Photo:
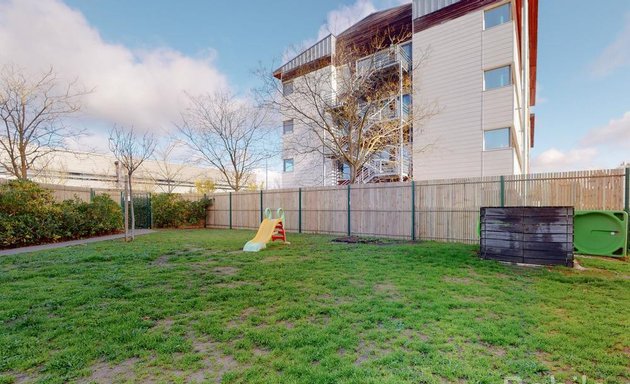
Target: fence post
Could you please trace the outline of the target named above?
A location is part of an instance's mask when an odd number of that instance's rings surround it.
[[[500,176],[500,206],[503,207],[505,206],[505,178],[504,176]]]
[[[90,202],[93,202],[94,198],[95,195],[94,190],[93,188],[90,188]]]
[[[232,229],[232,192],[229,192],[229,229]]]
[[[298,191],[298,233],[302,233],[302,188],[300,187]]]
[[[204,228],[207,228],[208,207],[208,205],[205,206],[204,217]],[[203,195],[204,203],[206,203],[207,205],[208,200],[207,195],[205,192]]]
[[[630,167],[626,167],[625,170],[625,211],[629,213],[630,215]]]
[[[263,191],[261,188],[260,195],[260,222],[264,221],[263,220],[263,209],[264,211],[263,204]]]
[[[148,195],[148,221],[149,229],[152,229],[153,223],[152,203],[152,195],[150,192]]]
[[[348,184],[347,189],[347,235],[351,237],[351,202],[350,198],[351,190],[350,184]]]
[[[415,181],[412,181],[411,184],[411,235],[412,241],[416,241],[415,222]]]

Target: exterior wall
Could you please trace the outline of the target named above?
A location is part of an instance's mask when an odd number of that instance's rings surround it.
[[[282,169],[282,187],[286,188],[331,185],[332,161],[323,157],[322,150],[318,148],[321,141],[303,119],[300,116],[285,112],[282,120],[294,119],[293,133],[282,134],[282,163],[286,159],[293,159],[294,167],[292,172],[286,172]],[[305,75],[311,80],[316,79],[323,92],[332,94],[335,87],[335,73],[334,67],[328,66]],[[299,92],[294,92],[291,102],[301,106],[305,111],[309,108],[309,104],[299,99]],[[303,86],[304,76],[293,79],[294,89],[298,89]]]
[[[64,150],[52,153],[41,160],[42,164],[46,164],[45,168],[36,165],[29,175],[32,180],[37,182],[54,185],[62,185],[70,187],[79,187],[113,189],[123,189],[124,171],[116,170],[115,159],[112,155],[93,153],[73,152]],[[195,192],[195,181],[201,179],[213,179],[218,190],[228,190],[225,181],[219,170],[184,164],[169,163],[171,174],[175,179],[172,184],[176,193],[186,193]],[[165,192],[167,188],[166,184],[158,180],[165,178],[164,169],[166,164],[151,160],[146,160],[134,174],[133,183],[136,191],[157,192]],[[4,170],[0,168],[0,179],[11,178],[9,174]]]
[[[484,10],[479,10],[416,33],[413,37],[414,57],[426,56],[425,62],[414,70],[414,110],[421,110],[424,106],[435,103],[437,107],[437,113],[426,121],[414,124],[414,179],[419,180],[514,174],[521,166],[515,163],[515,152],[519,147],[520,122],[516,122],[515,88],[520,84],[487,91],[483,90],[484,70],[511,64],[513,78],[519,76],[514,65],[515,55],[515,33],[513,21],[483,31]],[[517,148],[483,152],[483,130],[511,127],[512,145]]]

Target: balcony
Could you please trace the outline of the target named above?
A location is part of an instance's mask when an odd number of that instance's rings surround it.
[[[356,69],[358,74],[368,74],[388,68],[400,65],[402,67],[403,71],[410,72],[412,68],[412,62],[411,58],[400,45],[398,45],[380,51],[356,61]]]
[[[378,109],[375,113],[368,117],[368,121],[372,124],[383,121],[394,120],[401,119],[406,122],[409,121],[410,113],[410,105],[403,102],[401,111],[400,105],[400,101],[397,99],[383,104],[383,107]]]

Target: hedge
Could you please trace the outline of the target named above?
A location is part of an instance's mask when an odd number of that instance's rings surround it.
[[[106,195],[98,195],[94,197],[92,202],[88,203],[77,200],[67,200],[61,203],[55,202],[51,192],[30,181],[14,180],[0,186],[0,248],[10,248],[109,234],[119,232],[123,227],[122,213],[119,205]]]
[[[198,225],[205,220],[207,207],[211,204],[211,200],[205,198],[198,201],[190,201],[183,199],[179,194],[165,193],[152,196],[152,202],[151,202],[153,214],[153,226],[159,228],[175,228],[187,225]]]

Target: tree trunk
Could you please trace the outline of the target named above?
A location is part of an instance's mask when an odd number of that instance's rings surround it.
[[[123,204],[124,210],[124,216],[125,236],[125,242],[129,241],[129,217],[128,196],[128,183],[125,183],[123,196],[124,200]]]
[[[132,176],[130,173],[128,177],[129,191],[130,196],[131,216],[131,241],[135,241],[135,213],[133,200],[132,185]]]
[[[28,178],[28,171],[26,149],[25,147],[20,147],[20,175],[17,179],[27,180]]]

